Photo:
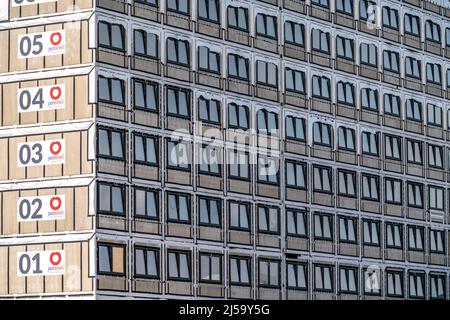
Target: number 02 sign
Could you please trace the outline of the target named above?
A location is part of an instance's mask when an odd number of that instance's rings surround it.
[[[18,89],[17,93],[18,113],[26,112],[41,111],[59,109],[64,108],[65,100],[65,84],[59,84],[61,85],[56,85],[37,87]]]
[[[17,204],[17,218],[19,222],[30,221],[58,220],[65,219],[65,195],[50,195],[48,196],[22,197],[18,199]]]
[[[18,38],[18,58],[31,58],[35,57],[52,55],[65,54],[65,30],[60,30],[58,31],[54,31],[21,35]]]
[[[17,276],[32,276],[55,275],[60,275],[64,274],[65,266],[65,256],[63,250],[56,250],[52,251],[39,251],[21,252],[17,253]]]
[[[63,139],[57,139],[59,140],[40,141],[21,143],[18,144],[18,156],[17,163],[18,167],[23,167],[44,165],[59,164],[64,163],[65,157],[65,144]]]

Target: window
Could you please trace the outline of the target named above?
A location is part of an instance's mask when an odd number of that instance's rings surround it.
[[[186,171],[190,170],[190,166],[189,153],[190,146],[187,142],[179,141],[167,141],[167,167],[176,169],[181,170],[186,170]]]
[[[134,162],[140,164],[158,166],[158,161],[157,144],[158,146],[157,138],[141,134],[134,133]]]
[[[319,291],[332,292],[333,290],[333,266],[314,265],[314,280],[315,287],[314,285],[315,290]]]
[[[447,73],[446,71],[447,77],[447,89],[450,88],[450,69],[447,69]],[[449,45],[450,47],[450,44]]]
[[[280,285],[279,276],[280,272],[279,268],[280,268],[280,261],[261,259],[259,261],[259,285],[263,287],[279,287]]]
[[[444,189],[439,187],[431,186],[429,186],[429,208],[432,210],[436,210],[443,211],[444,209]]]
[[[446,288],[445,283],[446,278],[445,275],[430,274],[430,298],[433,299],[445,299],[446,295],[445,292]]]
[[[383,20],[383,26],[393,29],[398,30],[398,11],[395,9],[388,7],[383,7],[382,11],[383,17],[382,22]]]
[[[297,140],[302,141],[306,141],[306,120],[303,118],[299,118],[292,116],[287,115],[289,116],[286,116],[286,138],[289,139]]]
[[[329,1],[327,0],[311,0],[311,3],[317,5],[321,6],[322,7],[329,8]]]
[[[397,179],[387,178],[385,178],[386,197],[385,201],[386,203],[397,204],[402,204],[402,181]]]
[[[379,151],[378,147],[379,143],[378,142],[379,138],[379,134],[378,133],[368,132],[362,132],[362,153],[374,156],[378,156],[379,155]]]
[[[353,0],[336,0],[336,11],[353,17]]]
[[[379,177],[370,175],[367,175],[363,174],[362,177],[362,199],[374,201],[379,201]]]
[[[437,43],[441,43],[441,35],[440,28],[439,24],[435,23],[430,20],[427,20],[425,23],[425,36],[426,40],[429,40]]]
[[[98,243],[98,273],[101,275],[115,275],[122,276],[126,274],[125,267],[125,247],[123,246],[103,243]]]
[[[287,265],[287,286],[289,289],[306,290],[307,290],[307,266],[303,264],[297,263],[292,263],[288,262]]]
[[[333,222],[332,217],[333,216],[320,213],[315,213],[314,216],[314,238],[316,239],[332,241],[333,239]]]
[[[358,288],[357,284],[358,282],[357,278],[358,280],[357,272],[358,274],[358,269],[354,268],[340,267],[340,292],[343,293],[348,293],[353,294],[358,293]]]
[[[401,137],[393,136],[389,135],[385,135],[385,155],[386,159],[390,159],[398,161],[401,160],[402,156],[401,149],[402,151],[402,146],[401,142],[402,142]]]
[[[387,272],[386,270],[387,278],[387,296],[392,297],[403,297],[403,273],[399,271],[394,271],[388,270]]]
[[[449,47],[450,45],[450,28],[446,28],[445,37],[446,35],[446,46]]]
[[[259,156],[258,159],[258,182],[268,183],[273,184],[278,184],[278,164],[277,159],[268,157]]]
[[[277,21],[276,17],[259,13],[256,17],[256,34],[260,36],[275,39],[277,38]]]
[[[312,49],[318,51],[328,54],[330,54],[330,45],[329,47],[330,39],[330,33],[322,31],[323,30],[317,29],[312,29]]]
[[[338,103],[342,103],[348,105],[354,106],[354,85],[351,83],[339,81],[337,83],[337,101]]]
[[[229,128],[239,129],[246,130],[249,128],[249,109],[247,106],[243,105],[238,105],[234,103],[230,103],[229,105],[228,103],[228,124]]]
[[[220,157],[221,150],[213,145],[202,145],[200,147],[199,162],[200,160],[199,167],[199,173],[205,173],[210,175],[219,176],[221,175],[221,167],[220,163],[221,155]]]
[[[261,133],[269,135],[275,135],[277,134],[278,126],[278,117],[277,113],[269,111],[266,109],[260,109],[257,113],[258,134],[259,133]]]
[[[423,208],[423,185],[418,183],[407,182],[409,183],[407,184],[408,190],[408,206],[412,207]]]
[[[158,39],[158,35],[152,33],[148,33],[143,30],[134,30],[134,54],[136,55],[148,57],[156,59],[158,58],[158,46],[159,48]]]
[[[190,11],[190,4],[189,0],[167,0],[167,10],[170,11],[185,15],[189,15]]]
[[[207,123],[215,124],[219,124],[221,123],[220,116],[221,112],[220,111],[220,101],[213,99],[207,99],[202,96],[200,96],[198,100],[199,112],[199,119]]]
[[[383,53],[383,59],[384,63],[383,67],[385,71],[389,71],[395,73],[399,73],[399,53],[392,51],[384,50]]]
[[[377,52],[378,50],[376,45],[374,44],[361,43],[360,48],[360,56],[361,64],[370,66],[375,67],[377,66],[378,56]]]
[[[248,31],[248,25],[247,21],[248,13],[248,9],[243,7],[238,7],[228,6],[227,14],[228,20],[228,27],[234,28],[235,29],[239,29],[244,31]]]
[[[441,81],[441,67],[439,64],[427,63],[426,67],[427,71],[427,83],[430,83],[435,84],[440,86],[442,82]]]
[[[134,108],[143,110],[148,111],[154,111],[154,112],[158,110],[159,100],[159,96],[158,92],[159,92],[158,84],[151,82],[136,79],[134,82]]]
[[[364,234],[363,241],[365,245],[378,246],[380,245],[380,223],[376,221],[367,220],[363,220],[363,232]]]
[[[339,216],[339,239],[341,243],[357,243],[356,236],[357,238],[356,226],[357,220],[353,218],[345,217],[341,216],[340,218]]]
[[[402,225],[398,224],[388,223],[386,223],[386,248],[395,248],[399,249],[403,248],[402,241],[403,234],[403,230]]]
[[[159,210],[158,203],[159,195],[158,191],[135,187],[134,192],[134,215],[136,218],[151,219],[157,220],[159,216]]]
[[[361,91],[361,107],[368,110],[377,111],[378,109],[378,90],[376,90],[368,88],[362,88]]]
[[[243,151],[237,150],[229,150],[228,155],[228,175],[230,178],[237,179],[250,180],[250,170],[249,153]]]
[[[352,39],[348,39],[340,36],[336,36],[337,52],[337,57],[338,57],[354,61],[354,42]]]
[[[168,211],[168,221],[180,223],[190,223],[191,219],[190,214],[190,195],[186,194],[176,193],[167,193]]]
[[[199,46],[201,47],[198,47],[198,58],[199,60],[198,65],[198,69],[202,71],[220,74],[220,53],[212,51],[207,47],[203,46]]]
[[[407,159],[408,163],[411,163],[420,165],[423,163],[422,160],[422,142],[407,139],[407,148],[408,154]]]
[[[317,97],[323,99],[330,100],[330,79],[326,77],[315,76],[314,75],[312,79],[313,81],[313,97]]]
[[[416,121],[417,122],[421,122],[422,120],[422,103],[416,100],[412,99],[408,99],[407,101],[406,99],[406,116],[408,120]]]
[[[406,34],[411,34],[411,35],[419,37],[420,35],[420,18],[417,16],[411,14],[405,13],[404,18],[404,30]]]
[[[375,20],[376,7],[376,3],[372,1],[364,0],[360,0],[359,2],[359,6],[360,10],[359,11],[359,15],[361,20]]]
[[[445,252],[444,244],[445,236],[443,231],[430,229],[430,249],[431,253],[433,253],[444,254]]]
[[[181,40],[173,38],[168,38],[166,47],[167,49],[167,62],[172,63],[188,66],[190,65],[189,60],[189,42],[185,40]]]
[[[384,94],[384,113],[388,115],[397,116],[395,117],[400,117],[400,98],[401,97],[390,94]]]
[[[308,233],[307,230],[307,219],[306,212],[297,210],[293,210],[289,209],[286,211],[287,217],[287,231],[288,235],[298,237],[307,237]]]
[[[405,72],[406,76],[415,78],[420,80],[421,78],[421,61],[415,58],[411,57],[406,57],[405,60]]]
[[[98,96],[99,102],[102,102],[114,104],[123,105],[125,104],[124,97],[124,81],[120,79],[112,78],[107,78],[99,75],[99,91]]]
[[[228,76],[232,78],[235,78],[243,80],[248,82],[249,80],[249,60],[236,54],[228,54]]]
[[[258,230],[262,233],[266,233],[279,234],[279,209],[275,207],[259,206],[258,209],[258,226],[259,224]]]
[[[339,188],[339,195],[345,196],[348,197],[356,197],[356,173],[351,171],[338,170]]]
[[[364,272],[364,293],[367,295],[381,295],[380,274],[380,272],[372,269],[365,269]]]
[[[429,144],[428,147],[428,164],[430,167],[443,169],[443,147]]]
[[[198,208],[199,212],[199,225],[212,226],[216,226],[221,227],[221,200],[213,198],[199,197],[199,204]]]
[[[300,93],[305,93],[305,73],[302,71],[294,70],[287,67],[285,69],[285,90],[288,91]]]
[[[159,278],[159,249],[154,249],[139,247],[135,247],[135,276],[141,278],[152,278],[156,279]]]
[[[338,148],[344,150],[355,151],[355,130],[351,128],[340,126],[338,129]]]
[[[217,23],[219,22],[219,1],[217,0],[199,0],[198,3],[198,16],[200,19],[209,21]]]
[[[191,266],[190,268],[191,260],[191,252],[168,250],[168,280],[185,281],[190,281],[191,277]]]
[[[299,24],[292,21],[285,21],[284,25],[284,29],[285,43],[290,44],[301,47],[305,46],[304,38],[305,34],[305,27],[303,24]]]
[[[100,21],[98,25],[98,43],[100,47],[109,48],[114,50],[125,51],[124,37],[125,33],[123,26],[119,24],[109,23],[104,21]]]
[[[99,182],[98,185],[98,212],[104,214],[125,215],[125,187],[123,186]]]
[[[315,122],[313,125],[313,143],[317,145],[331,146],[332,145],[331,138],[331,125],[324,123],[319,122]]]
[[[171,87],[167,87],[167,114],[172,116],[184,118],[190,118],[190,91],[185,89]]]
[[[217,283],[222,283],[222,255],[212,254],[200,253],[200,282]]]
[[[247,286],[251,284],[250,280],[251,268],[251,258],[243,257],[239,257],[230,257],[230,283],[238,285],[247,285]]]
[[[307,170],[306,163],[301,163],[290,161],[286,161],[286,185],[289,187],[297,188],[306,190],[307,186]]]
[[[408,226],[408,246],[409,250],[418,251],[424,251],[424,227],[416,226]]]
[[[435,126],[441,127],[443,126],[442,117],[442,108],[436,105],[429,103],[428,102],[427,106],[428,124]]]
[[[315,166],[313,167],[314,177],[314,191],[325,193],[332,193],[332,169],[327,167],[323,167]]]
[[[135,2],[146,4],[152,6],[156,6],[158,5],[158,1],[156,0],[135,0]]]
[[[98,155],[101,157],[118,160],[125,160],[124,153],[124,131],[115,130],[107,128],[98,128],[98,139],[97,143],[98,151]]]
[[[231,201],[229,203],[229,217],[230,229],[250,230],[249,215],[250,206],[248,204]]]
[[[278,81],[277,77],[278,73],[276,64],[262,61],[258,60],[256,63],[257,71],[257,84],[267,85],[268,86],[277,87]]]

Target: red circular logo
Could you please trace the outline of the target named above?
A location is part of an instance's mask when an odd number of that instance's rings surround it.
[[[57,86],[50,88],[50,97],[54,100],[56,100],[60,98],[61,94],[61,88]]]
[[[57,252],[52,252],[50,255],[49,259],[51,264],[55,266],[59,265],[62,259],[61,253]]]
[[[50,152],[54,155],[56,155],[60,153],[62,148],[62,146],[60,142],[59,141],[55,141],[50,144]]]
[[[59,32],[55,32],[53,33],[52,33],[50,37],[50,41],[52,45],[56,45],[55,46],[60,44],[62,39],[62,34]]]
[[[60,197],[52,197],[50,200],[50,205],[51,209],[56,211],[57,210],[61,208],[62,202]]]

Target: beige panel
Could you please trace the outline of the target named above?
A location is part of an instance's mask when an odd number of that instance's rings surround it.
[[[25,177],[25,167],[18,167],[17,163],[18,161],[18,143],[22,143],[26,141],[25,137],[14,137],[9,139],[9,171],[7,179],[24,179]]]
[[[9,288],[10,294],[21,294],[25,293],[26,288],[25,287],[26,277],[17,277],[17,253],[26,251],[25,246],[11,246],[9,249]]]
[[[93,50],[89,49],[88,45],[89,45],[88,37],[89,35],[89,25],[88,21],[82,21],[81,24],[81,40],[82,48],[81,52],[82,64],[86,64],[94,62],[93,61]]]
[[[58,0],[57,4],[57,11],[60,12],[72,11],[73,9],[74,0]]]
[[[26,5],[21,7],[21,17],[31,16],[35,16],[38,15],[38,6],[36,5]]]
[[[14,118],[18,117],[20,122],[20,124],[33,124],[37,122],[37,113],[35,112],[18,113],[17,108],[17,90],[13,91],[15,92],[11,92],[11,108],[10,112],[17,115],[17,116],[11,116],[11,118]],[[27,88],[39,86],[37,81],[27,81],[20,83],[20,88]]]
[[[0,180],[8,180],[8,174],[9,176],[8,167],[8,161],[0,161]],[[6,138],[2,138],[4,139],[0,139],[0,152],[4,155],[6,155],[10,153],[9,146],[9,140]]]
[[[44,56],[45,62],[45,68],[57,67],[62,66],[63,56],[63,54],[60,54],[56,55]],[[45,27],[45,31],[54,31],[63,29],[63,24],[52,24],[50,25],[46,25]],[[76,38],[72,39],[68,38],[66,34],[66,42],[65,40],[66,45],[71,41],[76,41]]]
[[[75,103],[75,118],[78,119],[89,118],[93,117],[92,112],[92,105],[88,104],[89,84],[89,78],[86,74],[86,76],[76,77],[75,80],[75,97],[74,95]]]
[[[8,270],[8,247],[4,246],[5,247],[0,247],[0,270],[2,270],[2,272],[0,272],[0,295],[6,295],[8,292],[8,273],[5,271]]]
[[[64,138],[66,146],[65,162],[64,167],[64,176],[71,175],[75,175],[80,173],[80,132],[69,132],[64,134]]]
[[[9,50],[8,44],[9,46],[10,44],[9,31],[7,30],[3,30],[5,31],[0,31],[0,43],[2,43],[1,52],[8,52]],[[9,58],[7,54],[1,54],[0,57],[0,72],[5,73],[3,72],[8,72],[9,63],[8,58]]]
[[[89,277],[89,262],[90,258],[89,251],[89,244],[88,242],[84,242],[80,245],[82,245],[82,259],[83,263],[82,264],[82,291],[86,292],[87,291],[92,291],[93,289],[93,279]]]
[[[46,110],[48,111],[32,112],[35,113],[38,117],[38,122],[52,122],[56,121],[56,110]],[[55,85],[55,79],[45,79],[39,81],[38,86],[46,86]]]
[[[89,187],[81,187],[75,189],[75,198],[76,202],[75,203],[75,226],[76,230],[89,230],[93,229],[93,217],[89,216]]]
[[[10,19],[16,18],[20,17],[20,7],[12,7],[12,1],[10,1],[9,9]]]
[[[17,199],[19,196],[19,191],[11,191],[7,192],[4,192],[2,198],[2,210],[3,214],[2,218],[3,228],[3,234],[19,234],[19,225],[17,221],[16,214],[17,214],[16,210],[10,210],[17,207]],[[14,218],[11,217],[14,216]]]
[[[26,169],[26,178],[30,179],[31,178],[42,178],[44,175],[44,166],[40,165],[36,165],[38,166],[29,166],[25,167]],[[26,139],[28,143],[37,141],[41,141],[45,139],[43,135],[32,135],[30,136],[26,136]],[[17,144],[16,146],[16,151],[17,149]],[[17,166],[16,161],[15,165]]]
[[[89,161],[88,158],[88,131],[84,131],[82,132],[81,133],[81,146],[82,144],[81,153],[81,164],[82,174],[88,174],[93,172],[93,161]]]
[[[27,68],[28,70],[37,69],[42,69],[44,66],[44,57],[34,57],[26,59],[28,64]],[[28,28],[27,33],[28,34],[36,33],[40,32],[44,32],[45,30],[44,26],[39,26],[35,27],[32,27]],[[35,7],[33,6],[24,6],[27,7]]]
[[[40,233],[55,232],[56,228],[56,221],[54,220],[50,220],[48,221],[42,221],[38,222],[38,232]],[[51,195],[55,195],[55,190],[53,189],[38,189],[38,195],[40,196]]]
[[[70,77],[66,77],[64,78],[60,78],[56,79],[56,83],[59,84],[64,84],[65,86],[65,105],[64,109],[60,109],[56,111],[56,115],[57,121],[68,120],[73,119],[73,107],[74,109],[73,100],[73,93],[73,87],[74,79],[76,78]]]
[[[50,14],[56,12],[56,6],[59,1],[54,1],[56,2],[43,3],[39,4],[39,13],[40,15],[45,14]]]
[[[29,276],[24,278],[26,278],[26,289],[27,293],[42,293],[44,290],[44,276]],[[26,249],[26,251],[43,251],[44,249],[44,245],[39,244],[41,245],[28,245]],[[15,257],[10,257],[13,258]]]
[[[82,264],[81,266],[82,260],[81,243],[66,243],[64,245],[66,264],[66,269],[64,277],[64,291],[70,292],[74,292],[81,291],[82,275]],[[87,261],[83,260],[84,264],[87,264]]]
[[[11,221],[11,223],[18,224],[19,226],[19,233],[22,234],[30,233],[34,233],[38,232],[38,222],[33,221],[19,222],[18,222],[17,218],[17,214],[16,210],[9,210],[10,213],[9,218]],[[17,201],[19,197],[25,197],[36,196],[37,194],[36,190],[23,190],[17,195],[15,200],[14,202],[15,206],[10,208],[16,208],[17,206]]]
[[[3,90],[4,94],[2,102],[2,108],[3,119],[2,126],[8,126],[20,123],[19,122],[19,115],[17,111],[17,89],[19,89],[19,83],[9,83],[3,85]]]
[[[75,5],[80,8],[78,9],[83,9],[92,8],[93,4],[93,0],[75,0]]]
[[[66,158],[63,165],[61,164],[45,165],[45,177],[54,177],[61,176],[63,171],[63,166],[67,165],[67,160]],[[50,140],[63,139],[65,135],[57,133],[55,134],[46,134],[45,136],[45,140]],[[69,151],[72,147],[76,147],[69,144],[69,146],[66,141],[65,144],[65,151],[67,155],[68,149]]]
[[[64,57],[64,65],[69,65],[80,64],[81,60],[80,49],[81,43],[79,40],[75,42],[75,39],[79,39],[81,35],[81,23],[77,21],[78,22],[74,22],[64,25],[68,28],[65,28],[66,38],[66,47]]]
[[[26,32],[28,31],[24,28],[20,29],[18,29],[10,30],[10,42],[9,40],[10,46],[10,61],[9,70],[10,72],[27,70],[26,69],[26,65],[27,59],[19,59],[18,56],[18,36],[21,35],[28,33]]]
[[[62,275],[51,275],[47,276],[44,276],[45,286],[45,293],[51,293],[60,292],[62,291],[62,287],[63,277]],[[44,250],[47,251],[56,250],[60,250],[64,249],[63,244],[59,243],[55,243],[53,244],[46,244]],[[65,267],[65,272],[67,272],[67,261]]]

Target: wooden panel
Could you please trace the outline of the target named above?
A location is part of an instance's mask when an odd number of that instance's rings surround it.
[[[8,292],[8,273],[6,272],[0,272],[0,295],[6,295]],[[8,265],[8,247],[4,246],[6,247],[0,247],[0,266],[4,271],[3,267]]]
[[[76,230],[84,230],[93,229],[93,217],[89,216],[89,195],[90,197],[89,191],[89,187],[79,188],[75,189],[75,197],[76,201],[74,202],[75,212],[74,225]],[[81,199],[84,201],[77,201],[77,199]]]
[[[39,15],[46,14],[50,14],[56,12],[56,7],[58,3],[58,6],[60,1],[54,1],[56,2],[42,3],[38,5]]]
[[[17,199],[19,196],[19,191],[14,191],[10,192],[2,192],[2,222],[3,226],[2,230],[3,234],[19,234],[19,226],[16,219],[12,219],[8,214],[8,213],[12,214],[11,209],[17,207]]]
[[[81,22],[73,22],[70,27],[65,29],[66,39],[70,41],[66,41],[66,45],[64,57],[64,65],[73,65],[81,63],[81,54],[80,56],[81,42],[79,41],[71,41],[71,39],[77,39],[82,35],[80,34],[81,30]]]
[[[20,252],[26,251],[26,246],[10,246],[9,249],[8,262],[8,266],[1,266],[0,270],[8,270],[7,272],[9,276],[9,293],[18,294],[22,294],[26,292],[25,284],[26,280],[26,277],[17,277],[17,253]]]
[[[82,283],[81,276],[81,264],[83,259],[82,254],[81,245],[78,243],[65,243],[64,246],[65,253],[66,265],[69,266],[65,273],[64,280],[64,291],[74,292],[82,290],[81,283]]]
[[[9,41],[9,31],[7,30],[3,30],[5,31],[0,31],[0,43],[2,43],[3,44],[2,49],[3,52],[7,52],[8,48]],[[9,58],[7,54],[1,54],[0,57],[0,71],[1,73],[8,72],[9,61],[8,60]]]
[[[17,107],[12,107],[17,105],[17,89],[19,89],[20,85],[19,83],[9,83],[3,85],[2,88],[4,93],[1,102],[2,112],[3,118],[2,125],[7,126],[17,124],[19,124],[19,114],[17,111]]]
[[[81,24],[81,35],[80,33],[81,41],[81,53],[80,51],[81,57],[81,63],[83,64],[92,63],[93,61],[93,50],[89,48],[89,38],[88,40],[89,34],[89,25],[88,21],[82,21]]]
[[[8,171],[9,161],[0,161],[0,180],[8,180]],[[3,154],[10,154],[9,149],[8,139],[4,138],[2,139],[0,139],[0,150],[1,150]]]
[[[81,244],[82,248],[82,254],[81,252],[82,261],[84,261],[81,266],[82,291],[86,292],[88,291],[92,291],[93,289],[93,279],[89,277],[89,265],[88,263],[90,259],[89,252],[89,244],[88,242],[84,242]]]
[[[79,132],[71,132],[63,134],[65,140],[66,146],[72,146],[71,149],[66,149],[66,157],[64,167],[64,175],[68,176],[73,175],[80,174],[81,168],[80,169],[82,159],[80,157],[80,143],[81,141]],[[86,149],[88,145],[84,145]]]
[[[74,0],[58,0],[57,3],[57,12],[63,12],[72,11],[74,8]]]
[[[74,97],[75,101],[75,116],[74,114],[75,119],[91,118],[93,115],[93,107],[88,104],[89,98],[89,78],[86,74],[86,76],[75,77],[75,93]],[[66,90],[67,92],[67,85]]]
[[[23,167],[18,167],[17,164],[18,158],[18,154],[17,149],[18,143],[22,143],[26,141],[26,137],[14,137],[9,139],[9,145],[8,149],[9,153],[9,173],[6,179],[24,179],[25,177],[25,173],[26,169]]]
[[[45,56],[44,58],[45,60],[45,68],[58,67],[63,65],[63,58],[67,53],[67,47],[69,43],[73,42],[77,42],[77,38],[80,36],[76,36],[72,38],[69,37],[67,32],[66,30],[65,40],[66,50],[65,48],[65,53],[63,56],[62,54]],[[55,31],[59,30],[64,29],[64,24],[53,24],[49,25],[45,25],[45,31]],[[32,58],[35,59],[37,58]]]
[[[81,142],[83,146],[86,146],[82,148],[80,153],[81,155],[81,174],[87,174],[92,173],[94,169],[93,166],[93,161],[89,160],[88,157],[88,149],[89,135],[88,131],[85,131],[81,133]]]
[[[92,8],[93,6],[93,0],[75,0],[75,5],[80,8],[78,9],[83,9]]]
[[[27,32],[25,28],[21,28],[23,29],[16,29],[10,30],[10,35],[9,46],[10,58],[9,67],[8,71],[10,72],[15,71],[21,71],[26,70],[26,65],[27,59],[19,59],[18,56],[18,39],[19,35],[26,34]]]

